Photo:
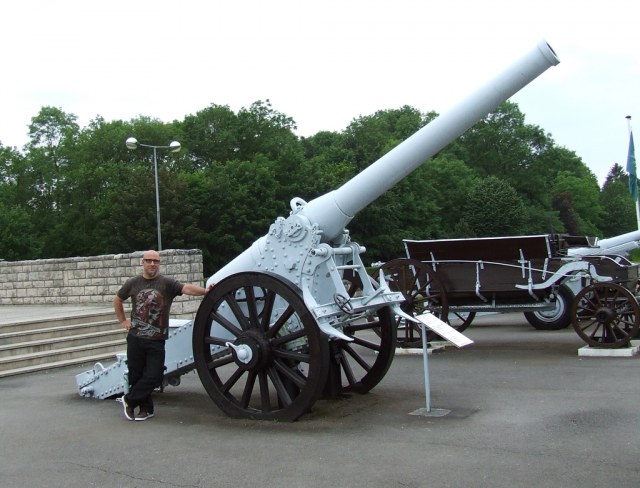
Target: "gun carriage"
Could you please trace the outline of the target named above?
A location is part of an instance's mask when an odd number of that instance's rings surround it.
[[[579,336],[591,347],[614,348],[627,346],[638,331],[640,320],[636,291],[638,280],[638,266],[622,256],[590,254],[588,249],[604,251],[608,248],[597,246],[597,240],[584,237],[551,234],[545,235],[464,239],[424,240],[404,240],[407,257],[390,261],[381,266],[391,288],[402,292],[407,300],[401,305],[406,314],[415,315],[430,310],[459,331],[466,330],[478,312],[523,312],[529,323],[537,329],[552,330],[564,328],[571,324]],[[407,347],[419,345],[420,330],[401,317],[396,317],[401,332],[398,341]]]
[[[366,393],[386,375],[394,355],[396,344],[396,317],[414,320],[399,307],[405,298],[400,291],[390,289],[382,274],[377,281],[370,278],[360,256],[366,248],[352,241],[346,227],[356,214],[514,94],[559,61],[549,45],[543,41],[492,80],[404,141],[339,188],[307,203],[299,198],[292,199],[290,216],[277,218],[266,235],[212,276],[206,284],[217,284],[203,299],[194,322],[183,326],[183,330],[192,327],[190,348],[166,373],[171,378],[195,367],[205,389],[213,400],[224,412],[233,417],[275,420],[295,420],[310,409],[321,396],[337,396],[347,392]],[[101,367],[76,377],[81,395],[96,396],[96,380],[107,375]],[[186,350],[185,333],[172,334]],[[166,344],[169,357],[173,348],[171,338]]]

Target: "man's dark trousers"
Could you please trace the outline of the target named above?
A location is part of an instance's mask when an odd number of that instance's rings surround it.
[[[153,390],[161,385],[164,374],[165,340],[151,340],[138,337],[128,334],[127,339],[127,359],[128,369],[129,391],[125,398],[130,408],[135,408],[140,406],[141,410],[145,410],[149,413],[153,413],[154,409],[151,397]]]

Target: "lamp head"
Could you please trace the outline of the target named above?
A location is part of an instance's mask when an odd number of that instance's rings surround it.
[[[126,139],[125,143],[127,148],[131,150],[137,149],[138,145],[138,143],[137,139],[133,137],[130,137]]]

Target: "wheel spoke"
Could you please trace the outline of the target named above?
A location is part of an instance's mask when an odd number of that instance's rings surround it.
[[[282,374],[288,379],[294,383],[298,388],[303,388],[306,383],[306,379],[301,375],[297,369],[293,369],[287,366],[280,360],[276,360],[274,363],[274,367]]]
[[[242,330],[238,328],[235,324],[222,315],[218,313],[211,314],[212,320],[209,321],[220,325],[226,330],[236,337],[242,333]]]
[[[348,383],[348,385],[352,387],[357,384],[357,379],[349,362],[345,356],[342,353],[339,358],[340,365]]]
[[[589,336],[591,339],[595,341],[597,336],[598,337],[599,337],[598,333],[603,326],[599,323],[597,321],[590,324],[595,326],[592,332]]]
[[[287,334],[283,336],[273,339],[272,342],[273,346],[278,347],[282,347],[283,344],[294,341],[303,337],[305,337],[306,333],[304,330],[299,330]]]
[[[380,321],[376,318],[372,318],[370,321],[358,323],[351,323],[347,325],[344,329],[345,333],[349,335],[353,335],[359,332],[371,330],[379,329],[380,325]]]
[[[248,323],[247,328],[256,327],[260,324],[259,320],[259,316],[257,308],[257,301],[254,290],[254,287],[248,286],[244,288],[244,293],[246,298],[246,302],[248,311]]]
[[[243,390],[241,399],[240,404],[244,409],[248,408],[252,395],[257,375],[255,372],[249,372],[245,386]]]
[[[250,323],[240,305],[236,297],[236,293],[228,294],[225,300],[233,314],[240,327],[238,328],[242,331],[251,329]]]
[[[207,363],[207,370],[211,370],[225,366],[234,362],[234,358],[230,352],[227,353],[229,354],[222,357],[217,358]]]
[[[294,315],[295,311],[292,307],[288,307],[268,330],[267,333],[267,337],[273,338],[279,333],[281,329],[291,318]]]
[[[269,335],[269,330],[271,323],[271,319],[276,296],[276,294],[271,291],[266,291],[265,296],[265,300],[262,318],[261,327],[262,331],[263,331]],[[279,325],[278,329],[283,325]],[[278,322],[275,323],[278,324]]]
[[[278,400],[282,406],[286,407],[292,404],[293,401],[291,397],[289,392],[282,381],[281,377],[280,377],[276,368],[270,368],[268,372],[268,377],[270,378],[276,392]]]
[[[204,343],[206,344],[220,346],[226,346],[226,343],[230,340],[217,337],[209,336],[208,336],[204,338]]]
[[[237,382],[242,376],[242,375],[246,372],[241,369],[238,368],[224,384],[221,389],[222,392],[229,392],[230,390]]]
[[[273,351],[273,355],[281,359],[286,359],[291,360],[296,362],[309,363],[311,358],[309,354],[305,352],[295,351],[291,351],[284,349],[276,349]]]
[[[266,413],[271,411],[271,406],[267,374],[263,371],[258,371],[258,377],[260,389],[261,401],[262,412]]]
[[[373,351],[380,351],[381,348],[380,344],[377,344],[359,337],[353,337],[353,344],[359,345]]]
[[[371,370],[371,366],[368,362],[363,359],[361,355],[356,352],[349,344],[345,343],[342,348],[343,351],[347,353],[367,372]]]

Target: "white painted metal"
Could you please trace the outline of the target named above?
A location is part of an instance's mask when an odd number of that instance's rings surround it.
[[[640,247],[640,230],[636,230],[628,233],[605,239],[598,239],[597,246],[593,247],[572,248],[568,250],[568,256],[610,255],[617,255],[628,256],[629,252]]]
[[[102,399],[115,397],[125,394],[128,390],[128,383],[127,378],[128,372],[126,351],[116,354],[116,362],[106,367],[97,362],[92,369],[83,373],[76,375],[76,382],[80,396]],[[195,368],[192,350],[192,337],[193,321],[171,319],[169,335],[166,344],[164,386],[171,385],[176,387],[179,383],[179,377]]]

